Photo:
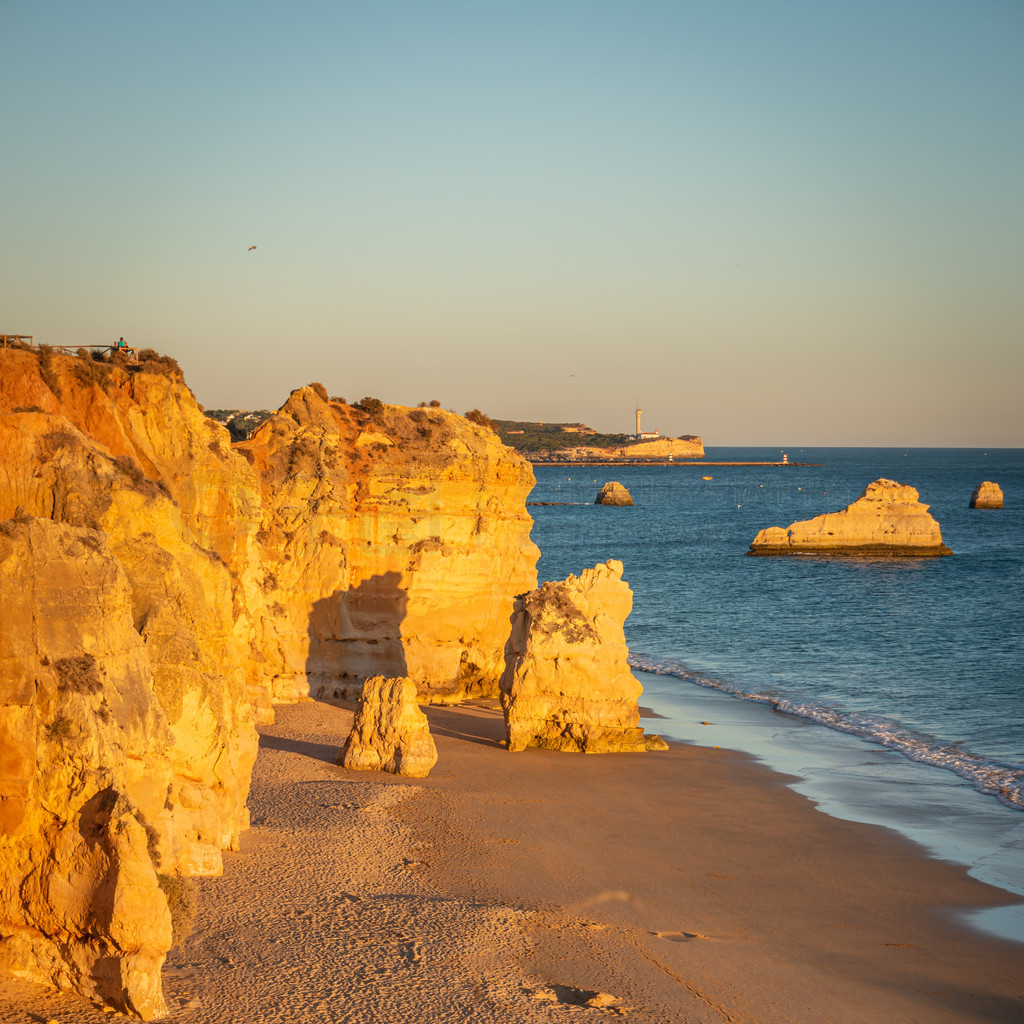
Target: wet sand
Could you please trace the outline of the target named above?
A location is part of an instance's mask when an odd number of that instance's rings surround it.
[[[503,726],[496,705],[427,708],[441,759],[426,781],[344,770],[333,763],[352,718],[346,707],[309,702],[279,709],[277,724],[264,728],[251,799],[253,824],[240,853],[226,856],[224,878],[199,880],[199,909],[193,933],[168,959],[164,987],[172,1021],[193,1024],[288,1022],[565,1021],[616,1017],[639,1022],[748,1022],[810,1024],[1017,1022],[1024,1018],[1024,947],[982,936],[951,920],[954,909],[1005,904],[1008,895],[969,878],[962,868],[925,857],[919,848],[884,828],[830,819],[785,786],[786,779],[733,751],[673,745],[667,753],[585,756],[530,750],[511,756],[499,746]],[[0,1020],[94,1024],[112,1017],[74,998],[5,979],[0,985]]]

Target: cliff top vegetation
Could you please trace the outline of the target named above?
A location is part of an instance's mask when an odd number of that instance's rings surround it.
[[[582,423],[544,423],[524,421],[497,420],[495,428],[503,443],[522,453],[532,453],[558,451],[584,446],[590,448],[620,448],[642,443],[634,435],[617,433],[599,433]],[[695,435],[680,435],[679,440],[696,440]]]

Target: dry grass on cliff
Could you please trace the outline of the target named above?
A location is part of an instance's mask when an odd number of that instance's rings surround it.
[[[58,686],[59,690],[91,695],[99,693],[103,688],[99,673],[98,663],[93,655],[87,653],[82,655],[63,658],[54,662],[54,668],[58,678]]]
[[[99,360],[91,353],[83,349],[79,349],[77,358],[72,366],[72,371],[79,384],[86,387],[96,385],[103,389],[109,381],[111,374],[111,367],[100,354]]]
[[[135,459],[128,455],[116,456],[112,461],[117,471],[129,480],[133,489],[148,499],[159,496],[173,500],[170,490],[162,479],[155,479],[148,477]]]
[[[151,348],[143,348],[138,355],[138,363],[141,369],[146,372],[163,375],[178,381],[184,381],[184,374],[177,360],[170,356],[161,354]]]
[[[36,441],[36,453],[41,462],[46,463],[52,460],[58,452],[70,447],[78,445],[81,439],[79,435],[71,431],[59,428],[44,435]]]
[[[582,611],[572,601],[561,583],[545,583],[540,589],[521,596],[517,601],[517,605],[526,611],[535,629],[542,635],[548,637],[557,636],[571,644],[597,643],[600,639],[599,635]]]
[[[40,375],[43,381],[58,400],[63,399],[63,394],[53,360],[53,348],[46,345],[40,345],[37,351]]]

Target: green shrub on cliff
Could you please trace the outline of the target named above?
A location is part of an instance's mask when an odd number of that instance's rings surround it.
[[[379,399],[371,397],[365,397],[358,403],[358,407],[372,417],[378,417],[384,412],[384,405]]]
[[[152,348],[143,348],[138,355],[138,361],[141,368],[148,372],[164,375],[180,381],[184,381],[184,375],[177,361],[172,356],[162,355]]]
[[[498,423],[476,408],[469,411],[464,415],[466,419],[475,424],[489,429],[495,432],[498,432]]]

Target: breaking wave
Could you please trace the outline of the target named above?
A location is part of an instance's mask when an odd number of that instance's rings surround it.
[[[766,693],[748,692],[721,680],[707,678],[691,672],[678,662],[630,653],[629,662],[634,669],[658,675],[675,677],[690,683],[716,689],[741,699],[762,703],[778,711],[812,721],[837,731],[853,735],[896,751],[910,760],[946,769],[966,780],[981,793],[994,796],[1007,806],[1024,811],[1024,765],[988,758],[907,728],[889,719],[859,712],[842,711],[815,700],[790,698]]]

